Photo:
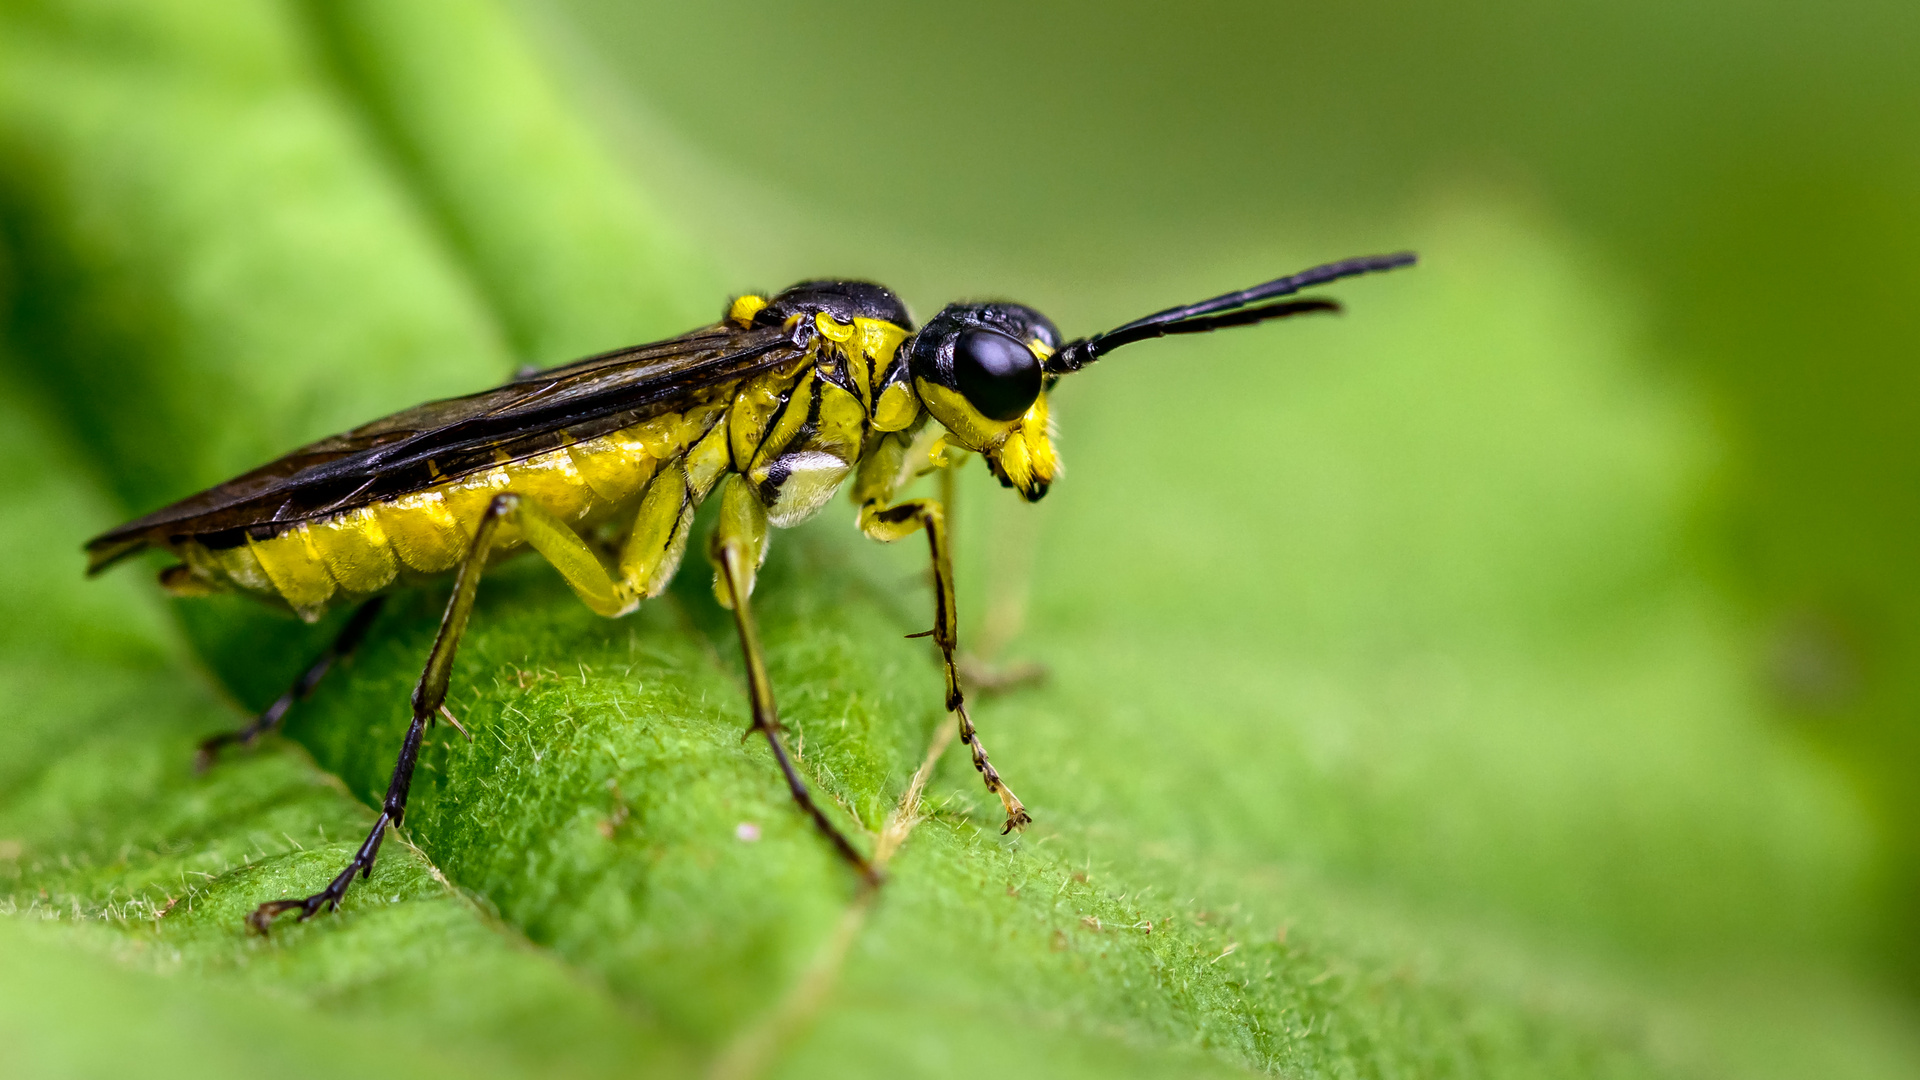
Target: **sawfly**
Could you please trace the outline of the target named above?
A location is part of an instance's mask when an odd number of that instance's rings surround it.
[[[426,727],[439,716],[460,727],[444,704],[453,662],[485,568],[516,548],[537,551],[594,613],[620,617],[665,589],[681,564],[697,507],[717,492],[720,508],[707,545],[718,602],[732,611],[745,660],[751,728],[765,736],[793,799],[840,855],[871,884],[880,872],[818,807],[785,748],[749,602],[773,527],[790,527],[816,514],[849,479],[860,531],[886,543],[924,531],[930,550],[935,598],[931,636],[944,668],[946,705],[985,785],[1004,805],[1007,832],[1030,823],[1029,813],[995,768],[968,713],[956,664],[955,592],[944,508],[936,498],[896,498],[913,479],[978,453],[1000,483],[1032,502],[1059,476],[1047,398],[1055,382],[1132,343],[1339,309],[1331,299],[1294,297],[1301,289],[1414,262],[1407,253],[1339,261],[1067,342],[1039,311],[1013,302],[952,303],[917,332],[902,300],[876,283],[823,279],[733,300],[719,322],[679,336],[522,374],[496,389],[421,405],[328,438],[99,536],[86,545],[91,574],[149,547],[178,559],[158,579],[176,597],[237,590],[314,621],[335,605],[358,605],[335,641],[284,695],[243,728],[205,741],[202,764],[224,745],[253,743],[365,636],[388,590],[450,573],[453,591],[411,700],[411,718],[377,820],[345,868],[318,894],[263,903],[247,919],[260,932],[286,911],[303,919],[338,906],[356,875],[369,875],[387,828],[400,822]]]

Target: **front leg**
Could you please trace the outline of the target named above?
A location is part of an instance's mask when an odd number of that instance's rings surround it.
[[[956,656],[958,650],[955,588],[943,506],[935,499],[914,499],[886,506],[877,498],[862,503],[859,522],[864,533],[873,538],[888,543],[923,529],[928,540],[934,576],[935,608],[933,629],[919,636],[931,636],[941,651],[946,682],[946,709],[956,715],[961,739],[969,746],[974,767],[980,773],[987,788],[1002,800],[1007,816],[1003,834],[1031,823],[1031,817],[992,764],[966,708]]]

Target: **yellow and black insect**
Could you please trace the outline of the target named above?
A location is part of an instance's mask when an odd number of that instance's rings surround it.
[[[203,764],[222,744],[250,743],[269,730],[366,634],[388,589],[452,571],[453,592],[411,702],[412,715],[377,822],[347,866],[319,894],[261,904],[248,921],[263,932],[278,914],[298,910],[302,919],[338,905],[356,874],[369,874],[387,827],[400,822],[425,728],[438,715],[460,726],[444,705],[453,660],[486,565],[522,546],[539,552],[596,614],[619,617],[664,589],[681,563],[696,510],[717,488],[721,506],[707,545],[720,604],[733,610],[746,664],[752,728],[765,734],[793,798],[840,854],[871,882],[878,871],[817,807],[784,747],[748,601],[773,526],[791,526],[816,513],[851,476],[859,529],[887,543],[924,529],[930,547],[936,595],[931,635],[945,664],[945,701],[986,785],[1004,804],[1008,832],[1031,818],[991,763],[966,709],[958,672],[954,586],[943,508],[935,498],[895,499],[909,481],[978,452],[998,479],[1030,502],[1041,498],[1061,470],[1052,441],[1046,393],[1059,378],[1133,342],[1339,309],[1330,299],[1286,299],[1306,287],[1414,262],[1410,253],[1340,261],[1068,342],[1040,312],[1014,303],[953,303],[917,332],[896,294],[874,283],[806,281],[770,298],[747,294],[731,302],[721,322],[663,341],[522,375],[499,389],[418,406],[315,444],[97,537],[87,545],[90,574],[149,546],[181,560],[159,575],[164,588],[180,597],[239,590],[315,620],[334,604],[360,605],[333,644],[282,697],[244,728],[203,743]]]

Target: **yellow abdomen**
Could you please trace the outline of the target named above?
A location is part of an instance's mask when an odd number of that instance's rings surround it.
[[[533,499],[549,512],[584,533],[632,507],[662,462],[683,456],[688,446],[723,418],[720,406],[706,406],[654,418],[638,425],[334,515],[298,523],[269,538],[215,550],[189,539],[175,550],[192,571],[191,580],[173,579],[167,584],[181,593],[225,586],[281,598],[304,619],[317,619],[332,602],[366,597],[391,585],[401,574],[432,575],[453,569],[467,554],[475,528],[494,496],[509,491]],[[511,534],[501,536],[495,551],[511,550],[520,540]]]

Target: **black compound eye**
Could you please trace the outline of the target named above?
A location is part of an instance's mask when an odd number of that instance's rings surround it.
[[[989,330],[973,329],[960,334],[954,345],[953,366],[956,388],[967,401],[984,416],[996,421],[1011,421],[1023,415],[1033,404],[1041,390],[1042,374],[1039,362],[1025,345],[1004,334]]]

